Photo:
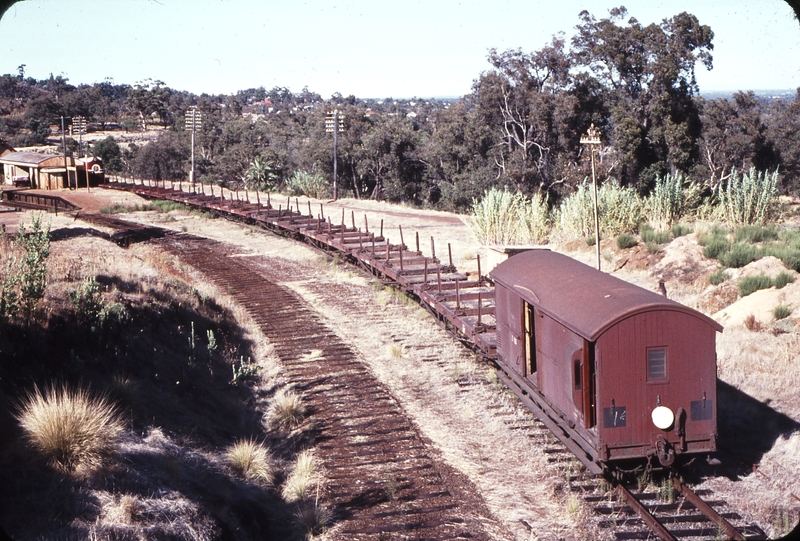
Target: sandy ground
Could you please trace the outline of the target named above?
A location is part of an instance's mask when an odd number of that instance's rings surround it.
[[[796,313],[780,323],[772,321],[772,310],[777,303],[800,307],[800,284],[757,292],[742,299],[730,292],[738,277],[762,273],[773,275],[785,269],[780,261],[765,258],[732,273],[732,278],[716,287],[708,284],[708,276],[719,265],[704,259],[695,235],[687,235],[665,246],[662,253],[652,257],[640,247],[622,251],[608,241],[601,244],[603,269],[648,289],[656,289],[659,279],[664,279],[671,298],[706,312],[726,326],[717,343],[719,377],[778,413],[800,423],[800,401],[796,392],[800,382],[800,358],[795,354],[800,343]],[[484,416],[487,398],[479,396],[464,407],[455,388],[448,388],[448,369],[442,373],[412,354],[404,355],[402,368],[384,353],[395,341],[381,341],[359,325],[343,325],[341,335],[354,343],[372,363],[374,371],[386,382],[430,438],[440,446],[445,457],[479,486],[493,511],[511,526],[521,540],[531,533],[520,525],[523,519],[547,529],[544,538],[585,536],[586,531],[568,526],[576,518],[565,515],[563,494],[558,494],[558,480],[539,466],[516,458],[527,455],[527,443],[515,439],[517,433],[494,425],[503,424]],[[379,229],[382,219],[385,236],[398,243],[401,229],[406,246],[413,247],[419,232],[421,251],[431,254],[430,237],[435,237],[436,256],[447,262],[449,242],[454,264],[463,271],[476,272],[479,254],[485,275],[488,250],[476,241],[460,215],[420,210],[373,201],[342,200],[335,203],[324,202],[324,212],[337,222],[343,219],[363,227],[365,215],[371,231]],[[708,482],[721,499],[726,499],[774,536],[785,530],[780,513],[798,516],[800,505],[800,432],[779,437],[760,461],[761,472],[730,479],[721,476]],[[307,263],[321,258],[318,252],[241,225],[175,211],[165,218],[149,212],[122,216],[241,245],[244,252],[256,252]],[[444,339],[433,326],[404,309],[385,313],[386,330],[405,325],[406,352],[413,351],[412,344],[428,345]],[[92,190],[92,195],[65,193],[88,211],[109,204],[142,204],[137,197],[116,191]],[[343,316],[327,309],[315,284],[300,281],[289,285],[310,301],[317,303],[325,317],[340,321]],[[581,242],[551,247],[593,265],[595,251]],[[432,411],[430,396],[420,390],[435,381],[441,397]],[[750,314],[761,322],[762,332],[749,331],[743,323]],[[309,201],[315,214],[321,201],[298,198],[300,207],[305,213]],[[2,212],[0,221],[12,229],[19,217]],[[71,216],[52,217],[54,227],[70,226]],[[366,302],[371,292],[356,276],[354,280]],[[280,200],[286,205],[286,196],[274,195],[273,204]],[[440,352],[458,360],[463,353]],[[513,484],[502,482],[511,476]]]

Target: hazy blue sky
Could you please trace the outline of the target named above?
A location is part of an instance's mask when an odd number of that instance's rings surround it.
[[[305,86],[326,98],[335,92],[363,97],[459,96],[469,92],[473,80],[489,67],[485,56],[490,48],[533,51],[545,45],[553,34],[563,32],[571,38],[581,10],[586,8],[599,19],[608,15],[608,10],[623,3],[642,24],[657,22],[686,10],[714,30],[714,70],[696,67],[701,91],[751,89],[793,89],[800,86],[800,26],[783,0],[608,1],[584,0],[405,0],[306,0],[25,0],[10,7],[0,22],[0,73],[17,73],[17,66],[26,63],[26,75],[40,79],[61,74],[74,84],[100,82],[109,76],[117,83],[133,83],[146,78],[161,79],[173,88],[200,93],[233,93],[243,88],[284,86],[297,93]]]

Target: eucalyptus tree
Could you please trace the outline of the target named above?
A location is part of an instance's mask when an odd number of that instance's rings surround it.
[[[757,101],[754,92],[736,92],[731,100],[723,98],[701,102],[703,131],[701,141],[704,176],[712,189],[730,176],[734,168],[740,171],[748,171],[752,166],[762,171],[775,166],[771,143],[767,139],[767,125],[762,121],[761,104]]]
[[[598,20],[585,9],[579,16],[581,21],[572,40],[573,61],[602,86],[609,108],[610,116],[606,131],[621,163],[623,182],[651,182],[659,175],[680,170],[689,171],[699,157],[698,140],[701,130],[699,111],[693,98],[698,90],[694,67],[698,61],[708,69],[712,69],[713,32],[693,15],[683,12],[658,24],[643,25],[632,16],[623,22],[628,14],[624,6],[610,10],[608,18]]]

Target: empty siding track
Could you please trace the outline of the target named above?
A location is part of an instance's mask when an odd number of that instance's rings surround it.
[[[87,215],[80,218],[96,225],[117,229],[110,239],[145,241],[147,234],[232,296],[252,317],[273,345],[282,363],[284,376],[304,398],[315,420],[317,432],[315,454],[323,463],[326,481],[324,498],[334,509],[336,534],[349,539],[384,539],[386,534],[396,534],[405,539],[490,539],[481,523],[490,513],[467,478],[438,458],[434,449],[405,414],[396,400],[359,359],[357,354],[335,334],[307,304],[288,288],[276,284],[290,269],[272,269],[283,276],[271,275],[269,261],[255,258],[231,258],[231,247],[208,239],[147,228],[102,215]],[[320,353],[310,360],[307,354],[313,349]]]
[[[403,414],[397,402],[342,341],[290,290],[277,284],[249,261],[233,261],[221,244],[188,235],[166,235],[159,241],[228,291],[247,309],[273,343],[287,369],[287,375],[307,396],[322,423],[318,450],[329,474],[329,496],[342,518],[341,533],[353,539],[369,538],[391,532],[403,532],[420,539],[488,538],[481,528],[479,517],[488,512],[468,481],[432,455],[432,448]],[[403,242],[394,246],[379,233],[357,228],[351,215],[352,228],[345,225],[344,213],[338,226],[322,210],[314,217],[310,207],[306,216],[288,200],[276,210],[269,201],[253,203],[238,198],[192,193],[156,186],[120,186],[147,197],[170,199],[305,240],[314,246],[352,256],[353,262],[416,298],[449,328],[490,358],[494,353],[494,290],[480,280],[471,281],[434,257],[424,257],[419,250],[409,250]],[[635,495],[621,485],[601,496],[583,495],[601,518],[599,528],[612,528],[617,539],[698,539],[703,538],[762,539],[765,533],[754,525],[728,523],[741,517],[728,509],[718,514],[712,507],[726,506],[724,502],[705,503],[684,484],[672,486],[677,500],[665,504],[648,492]],[[132,224],[125,226],[106,216],[80,217],[119,230],[111,237],[122,244],[160,236],[156,230]],[[569,454],[559,445],[548,447],[554,462],[568,462]],[[323,353],[315,362],[303,360],[312,346]],[[593,484],[578,476],[571,479],[585,484],[574,489],[583,493]]]

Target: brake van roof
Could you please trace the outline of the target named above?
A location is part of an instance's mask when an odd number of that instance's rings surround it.
[[[565,255],[543,249],[534,249],[513,256],[501,263],[490,272],[490,276],[495,282],[503,285],[569,329],[590,341],[596,341],[604,331],[624,319],[643,312],[665,310],[681,312],[705,322],[720,333],[723,329],[721,325],[709,317],[682,304],[593,268]]]

